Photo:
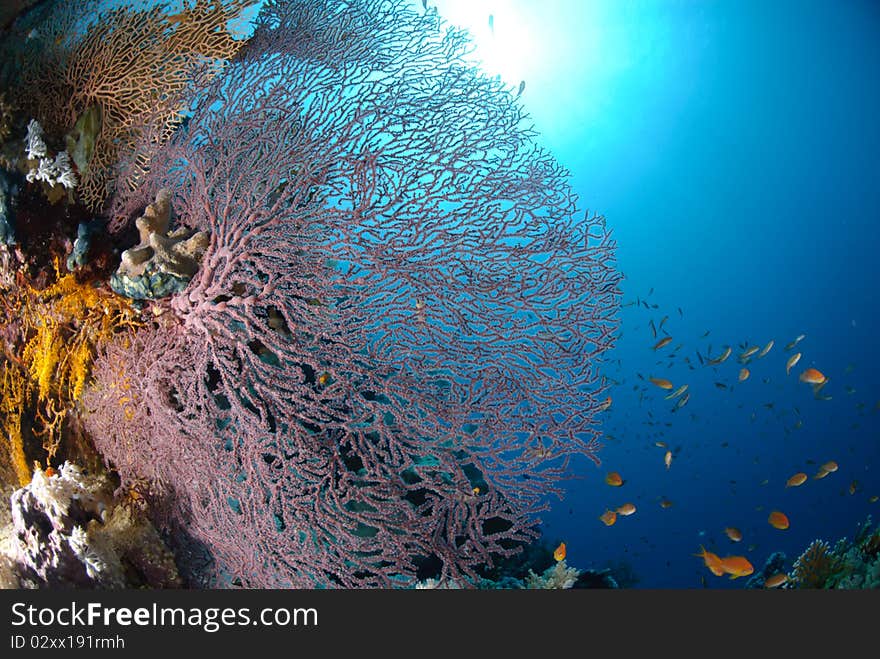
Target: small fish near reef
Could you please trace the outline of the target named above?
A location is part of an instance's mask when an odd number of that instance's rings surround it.
[[[636,506],[631,503],[625,503],[617,508],[616,511],[617,514],[623,516],[628,516],[634,514],[636,511]]]
[[[803,472],[798,472],[790,477],[786,482],[786,488],[793,487],[797,487],[804,484],[807,479],[807,474]]]
[[[732,347],[727,346],[723,353],[717,358],[708,360],[707,363],[710,365],[717,365],[722,363],[728,359],[732,353]]]
[[[792,369],[800,360],[802,355],[798,352],[789,357],[786,364],[786,374],[789,375]]]
[[[617,513],[612,510],[606,510],[599,518],[606,526],[610,526],[614,525],[617,519]]]
[[[802,372],[798,379],[802,382],[813,385],[820,385],[826,383],[827,377],[819,370],[811,367]]]
[[[558,562],[563,561],[566,557],[566,544],[563,542],[561,542],[558,547],[554,550],[553,557]]]
[[[742,556],[728,556],[721,559],[721,566],[725,573],[730,575],[731,580],[744,576],[748,576],[754,573],[754,567],[746,557]]]
[[[670,390],[673,388],[672,382],[665,378],[661,378],[649,377],[649,380],[655,385],[663,389]]]
[[[665,400],[669,400],[677,397],[681,395],[687,391],[689,387],[688,383],[679,387],[673,392],[664,397]]]
[[[673,456],[672,451],[668,450],[667,450],[664,456],[664,464],[665,464],[667,471],[670,467],[672,462]]]
[[[779,530],[785,530],[789,528],[790,524],[788,517],[783,513],[779,511],[772,511],[768,517],[768,523],[773,527]]]
[[[725,533],[730,540],[734,542],[738,542],[742,541],[743,537],[742,532],[738,529],[734,527],[726,527],[724,530]]]
[[[771,589],[779,587],[788,581],[788,576],[784,573],[778,573],[767,578],[763,584],[764,588]]]
[[[723,576],[724,571],[720,557],[717,554],[707,551],[701,544],[700,549],[700,553],[693,555],[697,557],[703,558],[705,566],[716,576]]]
[[[621,475],[617,472],[611,472],[606,475],[605,479],[605,483],[610,486],[615,487],[619,487],[623,485],[625,481],[622,479]]]
[[[671,336],[666,336],[658,341],[653,347],[653,350],[658,350],[669,344],[673,340]]]

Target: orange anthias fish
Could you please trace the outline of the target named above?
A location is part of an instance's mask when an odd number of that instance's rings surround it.
[[[749,377],[750,373],[749,369],[745,368],[742,368],[739,373],[738,377],[738,381],[742,382],[743,381],[744,381]]]
[[[618,472],[611,472],[606,475],[605,479],[605,483],[610,486],[619,487],[623,485],[624,481],[621,476]]]
[[[729,574],[731,580],[735,579],[739,577],[751,575],[754,571],[753,565],[743,556],[728,556],[721,559],[721,567],[725,573]]]
[[[662,378],[649,377],[650,381],[657,386],[663,389],[669,390],[673,388],[673,384],[668,379]]]
[[[814,385],[823,384],[827,381],[826,376],[818,370],[814,368],[808,368],[799,375],[799,381]]]
[[[798,472],[789,478],[786,483],[786,488],[791,487],[796,487],[802,485],[807,479],[806,473]]]
[[[743,536],[740,530],[734,527],[726,527],[724,530],[729,539],[734,542],[739,542],[743,540]]]
[[[825,463],[821,465],[821,469],[830,473],[838,471],[838,464],[833,460]]]
[[[612,397],[609,395],[604,401],[599,404],[598,409],[599,412],[604,412],[611,408],[612,404]]]
[[[566,555],[566,546],[564,542],[561,542],[555,550],[553,554],[554,559],[559,562],[565,559]]]
[[[783,513],[779,511],[772,511],[768,518],[768,523],[775,528],[781,530],[788,529],[790,524],[787,516]]]
[[[718,555],[711,552],[707,552],[701,544],[700,549],[700,553],[693,555],[698,557],[703,558],[705,566],[716,576],[722,576],[725,572],[723,567],[721,558]]]
[[[612,510],[606,510],[599,518],[606,526],[610,526],[614,525],[617,519],[617,513]]]
[[[673,506],[673,502],[667,499],[662,499],[659,504],[663,509],[667,509]]]
[[[673,456],[672,452],[668,450],[667,450],[664,456],[664,463],[668,471],[669,467],[670,468]]]
[[[778,573],[771,576],[765,580],[764,585],[765,588],[776,588],[787,582],[788,578],[787,574],[783,573]]]
[[[666,336],[658,341],[654,346],[652,350],[658,350],[669,344],[672,340],[672,336]]]
[[[616,511],[619,515],[624,516],[628,516],[634,514],[636,511],[636,506],[631,503],[625,503],[617,508]]]
[[[790,357],[787,361],[786,366],[786,374],[789,375],[792,368],[797,364],[801,357],[801,353],[796,353]]]

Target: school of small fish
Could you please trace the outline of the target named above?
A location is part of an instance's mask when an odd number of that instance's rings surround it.
[[[651,403],[658,396],[652,395],[653,387],[669,392],[661,397],[663,401],[672,401],[671,413],[682,409],[693,395],[698,395],[693,382],[673,382],[679,378],[663,374],[682,362],[692,371],[700,367],[713,369],[716,374],[715,389],[732,392],[736,386],[753,387],[772,384],[775,376],[771,373],[765,376],[750,367],[754,362],[770,355],[775,345],[774,339],[759,343],[741,342],[735,361],[740,365],[732,378],[726,378],[721,370],[734,353],[734,344],[723,345],[719,352],[713,353],[712,346],[698,348],[693,354],[696,358],[683,354],[684,341],[667,350],[675,340],[667,327],[670,316],[665,314],[657,324],[652,317],[648,323],[653,342],[647,346],[656,356],[651,375],[635,373],[639,380],[646,384],[636,383],[632,389],[639,392],[639,406],[649,405],[646,424],[655,436],[673,427],[671,422],[658,419]],[[701,545],[698,555],[711,573],[717,576],[729,575],[731,579],[753,574],[754,568],[745,556],[720,556],[707,550]],[[797,382],[809,385],[816,400],[831,400],[831,396],[822,393],[830,378],[816,366],[810,365],[798,373]],[[775,402],[769,401],[750,414],[749,419],[755,424],[760,409],[778,416],[796,417],[783,427],[786,435],[804,426],[798,406],[791,411],[778,411]],[[789,377],[804,357],[804,352],[791,352],[807,338],[803,332],[786,344],[783,352],[785,376]],[[606,527],[614,526],[619,517],[634,515],[637,505],[629,503],[609,506],[598,518]],[[674,474],[673,460],[682,449],[679,445],[671,449],[667,440],[653,439],[652,443],[663,451],[663,463],[666,470]],[[784,511],[773,509],[767,514],[766,523],[774,529],[782,531],[789,529],[792,522]],[[807,469],[792,474],[784,482],[784,489],[801,488],[809,481]],[[827,460],[819,466],[812,478],[821,480],[838,471],[840,466],[833,460]],[[784,572],[770,575],[763,583],[765,588],[784,587],[789,578]],[[741,543],[745,535],[739,527],[722,525],[724,533],[730,542]],[[606,474],[605,483],[617,489],[627,483],[616,470]],[[623,305],[643,308],[650,313],[660,307],[641,298]],[[853,478],[845,492],[852,496],[862,491],[861,483]],[[669,497],[659,496],[655,498],[661,509],[668,510],[674,506]],[[626,377],[607,379],[617,387],[626,383]],[[872,492],[867,498],[868,503],[876,503],[880,497]],[[706,340],[712,333],[707,329],[698,340]],[[769,477],[760,482],[761,488],[772,483]],[[847,385],[845,392],[851,396],[856,390]],[[748,544],[747,551],[757,550],[757,544]],[[737,486],[737,480],[730,480],[731,491]],[[606,438],[614,442],[616,436],[606,433]],[[727,448],[731,443],[721,442],[721,448]],[[683,318],[684,312],[678,307],[679,318]],[[873,409],[880,412],[880,400]],[[757,513],[765,509],[763,505],[758,505]],[[859,409],[863,412],[865,404],[861,403]],[[854,370],[851,364],[845,372]],[[808,459],[806,464],[818,464]],[[622,366],[617,359],[618,371]],[[693,421],[697,414],[690,413]],[[600,406],[601,412],[609,408]]]

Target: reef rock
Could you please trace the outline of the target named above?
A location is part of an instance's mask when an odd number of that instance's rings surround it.
[[[110,285],[118,294],[134,299],[157,299],[183,290],[197,271],[202,257],[208,245],[210,235],[206,230],[193,233],[182,227],[168,233],[171,216],[171,193],[167,188],[158,192],[154,203],[147,206],[142,216],[135,221],[140,235],[140,240],[138,245],[123,252],[118,270],[111,276]]]
[[[0,586],[32,588],[115,588],[152,587],[163,588],[180,586],[180,579],[173,557],[150,522],[132,503],[115,502],[110,484],[105,478],[86,474],[74,464],[66,463],[56,471],[36,469],[30,484],[14,492],[10,498],[9,521],[0,531]]]

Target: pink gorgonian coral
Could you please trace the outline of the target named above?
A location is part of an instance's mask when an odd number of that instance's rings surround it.
[[[596,458],[598,430],[593,422],[604,388],[597,369],[617,327],[620,275],[612,265],[614,244],[602,219],[578,214],[566,171],[537,144],[513,93],[466,62],[466,36],[402,2],[379,0],[276,1],[266,3],[249,46],[199,97],[190,120],[152,161],[150,175],[134,196],[116,198],[113,228],[120,233],[162,189],[170,189],[175,224],[211,235],[200,268],[184,291],[152,304],[155,321],[105,348],[94,366],[94,381],[83,399],[84,424],[125,482],[147,483],[157,517],[174,535],[184,571],[195,585],[366,587],[410,584],[425,565],[436,565],[439,576],[463,580],[533,536],[535,516],[566,473],[573,454]]]

